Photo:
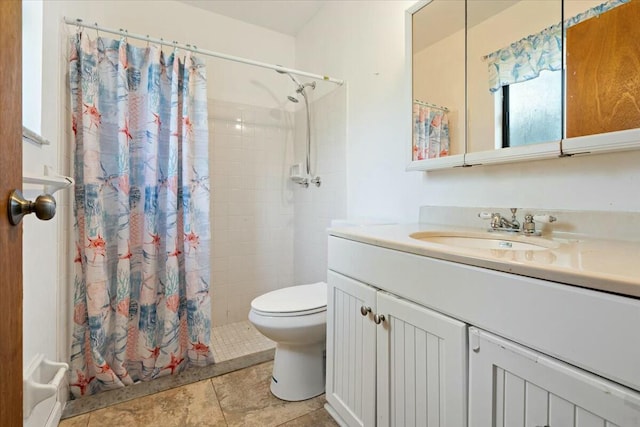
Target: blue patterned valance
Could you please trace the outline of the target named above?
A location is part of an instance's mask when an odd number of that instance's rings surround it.
[[[494,93],[503,86],[536,78],[544,69],[553,71],[562,69],[562,29],[559,23],[536,34],[532,35],[513,43],[509,46],[485,56],[489,71],[489,90]]]
[[[541,31],[540,33],[534,34],[513,43],[506,47],[487,55],[483,59],[487,61],[489,74],[489,92],[495,92],[503,86],[525,81],[535,78],[544,70],[555,71],[562,69],[562,27],[559,23]],[[611,0],[607,2],[590,9],[565,21],[566,27],[570,27],[630,1],[631,0]]]

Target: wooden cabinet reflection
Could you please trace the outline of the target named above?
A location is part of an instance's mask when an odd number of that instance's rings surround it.
[[[566,34],[566,65],[567,73],[566,126],[567,138],[636,128],[640,127],[640,0],[631,1],[607,12],[568,28]]]

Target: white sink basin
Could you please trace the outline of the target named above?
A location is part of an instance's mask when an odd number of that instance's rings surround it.
[[[489,233],[435,232],[418,232],[410,235],[410,237],[421,241],[462,248],[494,250],[519,251],[542,251],[556,248],[560,245],[551,241],[535,237],[530,237],[519,235],[509,236],[501,234],[499,235]]]

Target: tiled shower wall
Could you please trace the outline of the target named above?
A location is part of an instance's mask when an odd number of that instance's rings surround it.
[[[272,109],[213,100],[209,102],[210,133],[211,219],[212,229],[211,292],[213,326],[219,326],[247,319],[251,299],[266,292],[289,286],[326,280],[327,258],[327,229],[332,219],[346,217],[346,87],[340,87],[317,99],[311,94],[312,170],[323,179],[321,187],[301,187],[289,181],[289,168],[293,163],[305,163],[306,115],[302,101],[294,114],[278,108]]]
[[[326,281],[327,265],[327,231],[332,219],[346,218],[347,209],[346,200],[346,150],[347,90],[346,85],[334,89],[317,100],[313,98],[310,106],[311,114],[311,145],[312,173],[321,177],[322,183],[320,187],[312,185],[307,188],[295,186],[294,193],[294,225],[294,285]],[[295,161],[304,164],[306,139],[306,120],[304,106],[296,111],[295,119]]]
[[[209,109],[212,257],[211,266],[212,325],[218,326],[247,319],[251,300],[261,294],[293,284],[294,242],[294,214],[293,191],[287,179],[289,168],[293,158],[293,114],[282,109],[273,109],[209,100]]]

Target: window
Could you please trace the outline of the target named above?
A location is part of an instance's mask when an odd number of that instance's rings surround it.
[[[541,71],[538,77],[526,81],[502,86],[502,147],[511,147],[560,140],[562,136],[562,71]]]

